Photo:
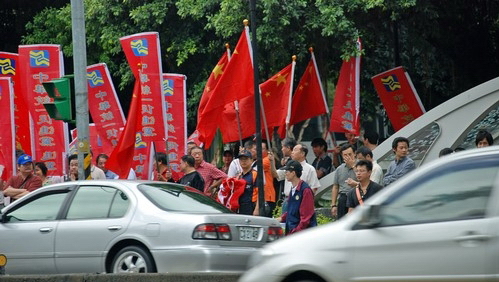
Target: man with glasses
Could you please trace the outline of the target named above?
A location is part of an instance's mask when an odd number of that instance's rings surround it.
[[[353,209],[359,205],[363,205],[363,202],[376,193],[382,189],[382,186],[375,182],[370,179],[373,167],[373,163],[368,160],[359,160],[355,165],[355,172],[358,183],[356,187],[347,193],[347,201],[348,213],[350,213]]]
[[[39,177],[33,174],[34,170],[33,162],[31,156],[24,154],[18,157],[17,164],[18,174],[10,178],[5,185],[3,191],[4,196],[9,197],[13,200],[15,200],[41,187],[42,187],[42,179]]]

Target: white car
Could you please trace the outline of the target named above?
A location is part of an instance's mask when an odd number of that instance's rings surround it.
[[[248,270],[239,281],[287,281],[434,281],[438,280],[453,281],[499,281],[499,145],[491,147],[464,151],[440,158],[417,169],[375,195],[351,213],[337,222],[303,231],[269,244],[251,257]]]
[[[7,274],[105,273],[116,273],[131,272],[135,273],[158,272],[180,273],[191,272],[225,272],[240,273],[245,270],[249,256],[265,244],[282,236],[282,228],[277,220],[263,217],[238,215],[191,187],[165,182],[113,180],[92,180],[60,183],[37,189],[3,209],[0,214],[0,254],[4,254],[8,261],[5,269]]]

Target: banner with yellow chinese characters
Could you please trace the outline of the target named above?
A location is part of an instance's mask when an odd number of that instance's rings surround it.
[[[27,112],[27,107],[25,99],[21,94],[18,71],[19,61],[19,57],[17,53],[0,52],[0,77],[11,77],[14,84],[13,88],[14,100],[14,112],[16,139],[16,148],[21,149],[27,154],[32,155],[32,137],[29,120],[30,120],[30,115],[28,110]]]
[[[425,113],[425,110],[416,91],[408,74],[403,67],[397,67],[372,77],[372,81],[389,118],[395,130],[397,131],[412,121]]]
[[[0,178],[6,182],[11,176],[16,175],[15,143],[14,118],[14,95],[12,81],[11,77],[0,77],[0,113],[1,111],[0,120]]]
[[[45,44],[39,45],[23,45],[19,46],[19,61],[21,88],[21,95],[24,96],[32,118],[32,129],[34,144],[34,151],[32,154],[33,159],[45,162],[48,169],[48,176],[59,175],[64,175],[66,166],[66,155],[68,143],[68,131],[67,124],[61,121],[51,119],[43,104],[54,100],[49,97],[42,84],[43,82],[47,82],[64,76],[64,68],[62,56],[62,52],[59,45]]]
[[[106,63],[99,63],[87,67],[88,97],[89,110],[95,125],[95,129],[100,137],[102,152],[109,155],[117,144],[119,139],[120,128],[123,128],[125,123],[125,118],[107,67]]]

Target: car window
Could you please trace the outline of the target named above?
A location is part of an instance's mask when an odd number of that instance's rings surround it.
[[[127,211],[129,206],[129,200],[126,194],[122,191],[117,191],[112,202],[111,207],[109,214],[110,219],[111,218],[116,218],[123,217]]]
[[[161,209],[169,211],[183,212],[204,213],[232,213],[229,209],[200,193],[196,191],[191,191],[179,185],[150,183],[152,184],[142,184],[138,186],[138,189],[156,206]]]
[[[115,197],[120,191],[116,188],[100,186],[81,186],[76,192],[76,194],[70,205],[66,218],[69,219],[91,219],[106,218],[109,216],[114,204],[113,217],[116,217],[116,213],[123,213],[123,203],[118,199],[122,197]]]
[[[67,194],[67,190],[66,192],[60,193],[48,194],[31,201],[20,207],[11,212],[7,213],[7,222],[28,221],[44,221],[55,220],[61,208],[63,202]]]
[[[380,210],[381,226],[399,225],[445,221],[472,219],[484,217],[486,212],[486,208],[499,167],[496,163],[485,167],[481,165],[468,165],[457,168],[450,168],[432,173],[410,185],[410,189],[405,189]]]

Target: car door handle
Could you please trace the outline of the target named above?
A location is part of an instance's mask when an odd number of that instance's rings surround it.
[[[41,228],[38,230],[42,233],[49,233],[54,229],[51,227],[43,227],[45,228]]]
[[[110,226],[109,225],[108,230],[112,231],[116,231],[121,229],[122,227],[123,226],[115,225],[114,226]]]
[[[467,235],[456,237],[455,240],[455,241],[459,242],[468,241],[479,241],[481,242],[490,240],[493,237],[489,235],[472,233]]]

